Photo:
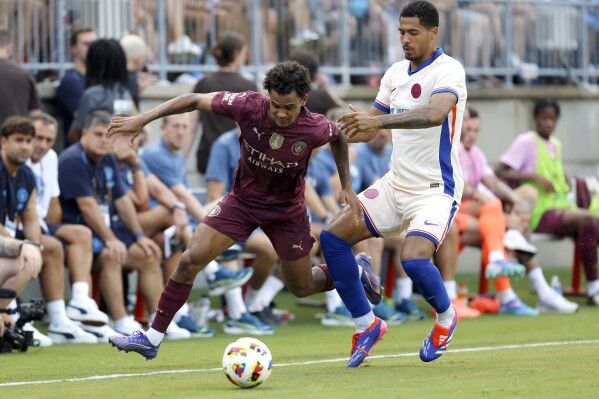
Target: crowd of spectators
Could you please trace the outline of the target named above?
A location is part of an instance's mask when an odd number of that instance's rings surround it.
[[[398,14],[408,0],[348,0],[346,9],[336,0],[295,0],[284,2],[268,0],[218,0],[166,0],[162,9],[158,0],[129,0],[114,11],[116,21],[105,35],[115,37],[130,33],[140,37],[149,45],[144,50],[148,64],[167,63],[174,65],[213,65],[217,63],[212,48],[225,32],[235,32],[252,42],[248,60],[252,65],[266,66],[289,58],[293,51],[300,48],[314,52],[325,66],[338,67],[347,55],[351,68],[373,68],[381,71],[403,57],[403,50],[396,38]],[[595,8],[583,10],[574,5],[523,2],[513,4],[508,8],[506,2],[435,0],[444,34],[437,41],[446,53],[461,61],[470,73],[469,80],[488,86],[502,84],[502,68],[511,67],[522,83],[530,83],[529,65],[548,69],[581,68],[597,63],[598,24]],[[66,44],[67,36],[86,26],[100,23],[90,10],[97,6],[86,0],[62,2],[63,10],[58,10],[58,1],[39,2],[25,1],[20,16],[13,2],[0,6],[0,27],[11,27],[15,61],[55,63],[57,59],[56,40],[65,40],[65,47],[72,49],[76,72],[85,73],[80,57],[85,53],[90,37]],[[353,83],[367,83],[376,73],[352,72]],[[58,73],[36,69],[37,80],[58,78]],[[66,34],[57,34],[58,23],[53,20],[67,14],[64,26]],[[260,37],[253,38],[252,24],[260,25]],[[34,24],[44,18],[50,20],[35,31]],[[170,78],[175,79],[181,72],[173,68]],[[140,69],[145,65],[129,65],[129,70]],[[587,54],[589,59],[580,65],[581,55]],[[167,59],[161,59],[161,42]],[[351,50],[345,53],[346,39]],[[82,78],[73,72],[75,80]]]

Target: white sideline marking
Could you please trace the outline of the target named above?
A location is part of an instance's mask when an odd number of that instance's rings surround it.
[[[87,377],[47,380],[0,383],[0,388],[4,387],[58,383],[69,382],[77,382],[101,380],[113,379],[131,377],[141,377],[157,375],[179,374],[190,373],[202,373],[222,370],[222,368],[212,368],[208,369],[180,370],[169,370],[132,374],[122,374],[100,375]],[[569,341],[557,342],[552,342],[486,347],[481,347],[457,349],[451,349],[448,353],[456,353],[486,351],[510,349],[516,349],[552,346],[578,345],[599,343],[599,339],[594,340]],[[347,361],[347,358],[338,358],[336,359],[329,359],[301,362],[274,364],[273,367],[283,367],[341,362]],[[419,356],[418,352],[408,353],[385,355],[370,356],[369,359],[376,359]]]

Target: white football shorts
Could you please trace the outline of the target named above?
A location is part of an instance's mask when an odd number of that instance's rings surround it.
[[[358,195],[359,199],[366,214],[367,224],[372,231],[385,238],[398,237],[402,231],[407,230],[407,234],[421,236],[429,239],[438,247],[442,242],[459,207],[457,201],[447,194],[432,191],[424,194],[413,194],[393,188],[390,184],[388,177],[384,176]]]

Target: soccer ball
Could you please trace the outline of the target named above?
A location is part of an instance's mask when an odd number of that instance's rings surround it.
[[[270,375],[272,367],[272,357],[269,349],[264,343],[254,338],[248,337],[244,337],[228,345],[224,352],[222,361],[224,373],[232,383],[242,388],[253,388],[263,383]]]

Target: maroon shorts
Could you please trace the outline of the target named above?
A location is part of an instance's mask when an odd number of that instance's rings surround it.
[[[549,209],[543,213],[535,231],[537,233],[541,233],[552,234],[558,236],[568,236],[569,234],[566,225],[563,220],[563,213],[569,209]]]
[[[238,241],[245,242],[256,228],[260,227],[269,238],[278,256],[283,260],[293,261],[301,258],[309,254],[315,240],[310,233],[310,225],[306,205],[299,204],[288,207],[270,207],[266,204],[262,207],[249,205],[228,193],[215,207],[211,209],[202,222],[222,233]]]

